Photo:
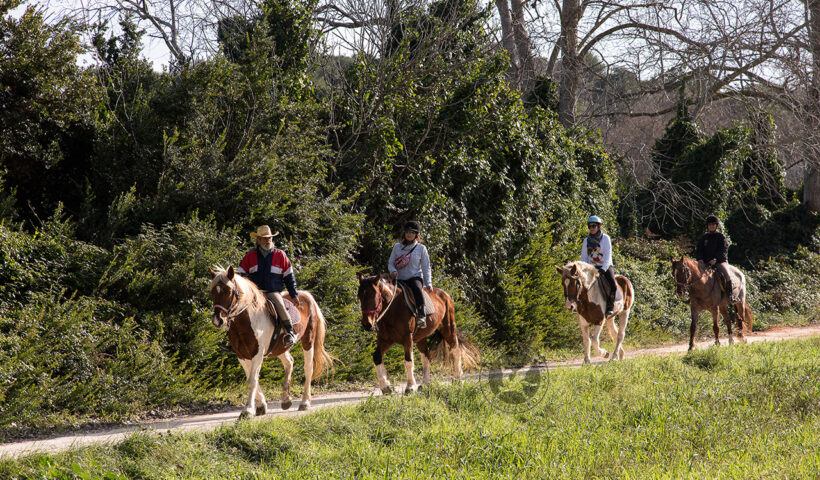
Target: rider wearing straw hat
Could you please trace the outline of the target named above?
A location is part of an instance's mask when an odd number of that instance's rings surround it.
[[[237,271],[242,275],[247,277],[256,284],[268,300],[272,302],[287,333],[283,339],[285,348],[293,346],[297,340],[290,318],[286,310],[281,292],[286,287],[294,305],[299,306],[300,302],[297,294],[295,278],[292,266],[284,251],[274,248],[273,239],[279,232],[273,233],[268,225],[261,225],[256,232],[250,232],[251,239],[255,240],[256,248],[246,253]]]
[[[610,287],[608,296],[606,300],[606,310],[605,314],[607,317],[614,314],[614,302],[616,291],[616,284],[614,270],[612,264],[612,250],[610,237],[602,231],[601,227],[602,221],[598,216],[593,215],[588,218],[587,223],[589,231],[589,235],[584,239],[581,254],[581,261],[594,265],[598,270],[602,277],[605,278]]]

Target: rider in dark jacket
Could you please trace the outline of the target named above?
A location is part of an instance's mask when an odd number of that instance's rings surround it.
[[[712,215],[706,218],[707,228],[707,233],[702,236],[697,245],[696,250],[696,259],[716,269],[723,277],[726,283],[726,288],[729,295],[730,301],[734,303],[738,301],[734,293],[731,275],[729,273],[727,260],[729,244],[725,236],[721,232],[717,231],[719,221],[716,216]]]

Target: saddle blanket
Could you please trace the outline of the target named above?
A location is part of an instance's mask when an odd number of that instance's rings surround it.
[[[409,286],[404,282],[399,281],[402,288],[403,293],[406,304],[412,313],[416,311],[415,299],[413,297],[412,292]],[[424,312],[427,317],[435,313],[435,308],[427,292],[422,288],[422,293],[424,300]]]

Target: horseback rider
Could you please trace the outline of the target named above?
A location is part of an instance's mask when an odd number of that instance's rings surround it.
[[[421,242],[419,235],[421,225],[416,221],[408,221],[404,226],[401,241],[394,245],[388,263],[388,269],[392,277],[404,281],[410,289],[415,300],[416,308],[415,316],[417,329],[422,329],[426,327],[426,320],[422,290],[422,277],[425,291],[432,292],[431,273],[429,254],[426,248]]]
[[[256,232],[250,232],[251,239],[255,240],[256,248],[246,253],[240,264],[237,272],[253,281],[275,308],[280,321],[285,328],[286,334],[283,340],[285,349],[292,347],[298,340],[285,306],[281,291],[286,287],[292,302],[298,307],[300,303],[297,292],[295,278],[291,264],[284,251],[274,248],[273,238],[280,232],[273,233],[268,225],[261,225]]]
[[[584,239],[581,254],[581,261],[594,265],[598,270],[600,277],[605,278],[609,287],[609,291],[606,300],[606,310],[605,314],[607,317],[614,314],[614,302],[617,290],[614,270],[612,263],[612,253],[610,237],[602,231],[601,227],[602,221],[598,216],[593,215],[588,218],[587,223],[589,231],[589,235]]]
[[[719,220],[715,215],[711,215],[706,218],[707,232],[700,239],[696,248],[696,260],[702,261],[710,267],[718,271],[725,281],[726,285],[726,289],[729,296],[730,302],[735,303],[738,301],[734,293],[732,279],[728,269],[727,257],[729,244],[724,234],[718,231]]]

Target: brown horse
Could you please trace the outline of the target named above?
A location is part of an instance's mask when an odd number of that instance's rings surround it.
[[[415,320],[413,314],[404,301],[402,287],[392,284],[389,273],[375,276],[359,276],[358,297],[362,312],[361,324],[364,330],[377,332],[377,346],[373,354],[379,386],[384,394],[393,393],[383,362],[383,355],[393,344],[400,344],[404,347],[405,370],[407,381],[405,393],[411,393],[417,389],[414,374],[413,343],[417,345],[422,357],[423,373],[423,385],[430,385],[430,364],[433,358],[440,355],[444,356],[445,363],[449,363],[456,378],[461,378],[464,369],[470,370],[476,366],[479,360],[479,353],[475,346],[463,337],[456,327],[453,301],[445,291],[435,288],[429,294],[436,312],[428,318],[426,327],[415,332]],[[427,338],[438,331],[443,338],[435,353],[428,351]]]
[[[746,286],[744,274],[738,269],[730,265],[728,269],[733,278],[734,287],[739,301],[733,304],[729,300],[729,296],[722,287],[723,282],[720,274],[711,269],[707,269],[703,263],[683,256],[680,260],[670,259],[672,267],[672,274],[676,283],[676,293],[678,297],[684,298],[688,295],[686,302],[690,305],[691,317],[689,350],[694,349],[694,340],[699,316],[702,311],[707,311],[712,314],[715,339],[715,345],[720,345],[719,335],[718,312],[722,315],[728,331],[729,345],[733,344],[732,329],[733,319],[737,322],[739,340],[745,342],[744,334],[752,331],[753,314],[751,309],[746,302]],[[730,305],[734,307],[732,312],[728,311]]]
[[[589,325],[593,326],[592,339],[598,354],[605,358],[609,357],[609,352],[601,348],[599,336],[605,322],[609,335],[616,344],[610,360],[623,359],[624,355],[623,343],[628,322],[629,314],[634,302],[634,290],[630,281],[622,275],[616,275],[616,283],[620,293],[613,305],[615,314],[608,317],[605,316],[606,299],[599,285],[603,280],[594,265],[579,261],[570,263],[562,267],[555,267],[562,278],[562,284],[564,291],[566,308],[572,312],[578,314],[578,321],[581,332],[584,349],[584,363],[590,363],[590,338]],[[617,331],[614,322],[615,315],[619,317]]]
[[[268,348],[276,329],[269,316],[266,298],[253,282],[235,273],[232,266],[226,269],[209,270],[211,276],[210,293],[213,303],[212,323],[217,327],[227,331],[229,341],[245,372],[249,396],[247,406],[239,418],[267,414],[267,404],[258,382],[262,363],[265,357],[278,357],[284,365],[284,374],[281,408],[287,410],[292,405],[290,394],[291,375],[294,361],[288,349],[283,347],[283,334],[276,338],[272,350]],[[326,321],[313,296],[308,291],[298,291],[300,303],[298,307],[300,321],[292,326],[301,340],[304,359],[305,381],[302,400],[298,410],[305,410],[310,407],[311,393],[311,381],[320,377],[326,366],[332,367],[333,359],[324,349]],[[290,297],[285,294],[284,299],[289,301]]]

